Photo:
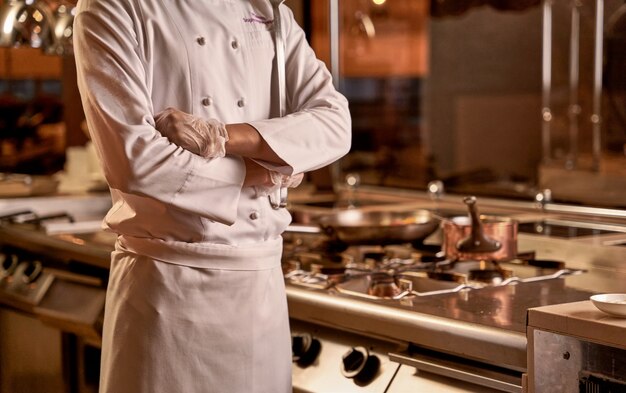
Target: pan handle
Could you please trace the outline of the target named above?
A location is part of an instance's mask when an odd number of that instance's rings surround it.
[[[456,246],[459,252],[468,253],[473,253],[494,252],[499,250],[502,246],[501,242],[486,236],[480,219],[476,205],[476,196],[468,196],[463,199],[463,202],[468,206],[471,222],[471,232],[469,236],[459,241]]]

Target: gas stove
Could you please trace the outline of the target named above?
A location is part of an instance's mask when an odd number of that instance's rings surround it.
[[[323,386],[345,386],[345,391],[380,391],[381,384],[387,386],[387,391],[406,389],[429,391],[521,391],[521,377],[525,363],[525,313],[529,306],[588,299],[589,293],[564,287],[564,278],[583,275],[587,270],[568,266],[564,261],[538,258],[534,251],[521,252],[509,260],[453,260],[445,257],[436,234],[425,242],[384,245],[346,245],[330,239],[322,234],[293,231],[285,233],[282,265],[289,299],[294,339],[294,356],[307,362],[294,362],[294,391],[315,391]],[[359,380],[346,381],[352,369],[361,372]],[[459,344],[468,346],[460,350]]]

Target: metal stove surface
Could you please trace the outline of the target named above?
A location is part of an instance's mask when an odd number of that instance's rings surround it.
[[[480,384],[480,388],[464,387],[467,391],[487,391],[487,387],[505,391],[521,392],[521,373],[526,372],[526,314],[530,307],[585,300],[592,294],[570,283],[598,273],[572,267],[560,260],[535,258],[535,252],[525,252],[508,261],[449,261],[440,254],[441,246],[437,244],[410,244],[379,246],[347,246],[330,242],[321,235],[293,232],[284,234],[283,266],[291,315],[294,321],[306,321],[319,326],[333,327],[356,335],[345,346],[363,345],[373,338],[396,343],[408,349],[388,353],[390,359],[402,365],[393,380],[388,391],[396,387],[418,386],[416,376],[431,372],[452,378],[455,382],[446,379],[444,391],[450,391],[460,380]],[[337,364],[337,359],[322,354],[318,364]],[[403,376],[402,369],[418,370],[417,374]],[[464,368],[475,361],[473,372]],[[322,342],[332,341],[330,337],[319,337]]]
[[[529,307],[585,300],[593,293],[566,286],[566,278],[586,273],[581,269],[568,268],[563,261],[535,259],[533,252],[519,254],[517,258],[509,261],[449,261],[440,255],[440,245],[425,245],[359,246],[346,247],[328,242],[319,236],[288,234],[285,238],[285,251],[283,257],[283,268],[288,285],[322,291],[335,296],[343,296],[438,317],[446,318],[524,333],[526,328],[526,311]]]

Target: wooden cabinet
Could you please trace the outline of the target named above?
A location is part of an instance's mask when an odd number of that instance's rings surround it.
[[[429,2],[425,0],[389,0],[383,1],[363,0],[340,0],[340,74],[345,77],[388,77],[392,76],[411,77],[422,77],[428,73],[428,22]],[[329,65],[329,18],[328,3],[324,1],[311,1],[312,25],[312,45],[318,56]]]
[[[23,48],[0,48],[0,78],[5,79],[61,79],[62,69],[62,57],[45,55],[41,49],[29,48]]]

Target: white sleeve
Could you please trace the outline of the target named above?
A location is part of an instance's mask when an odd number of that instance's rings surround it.
[[[241,158],[228,156],[220,159],[205,159],[171,143],[154,128],[153,109],[136,32],[139,21],[131,1],[109,0],[80,0],[79,11],[75,18],[73,39],[78,78],[78,85],[91,136],[100,158],[104,173],[110,187],[126,193],[150,197],[179,209],[191,212],[228,225],[235,221],[241,190],[245,175],[245,167]]]
[[[248,122],[258,130],[262,137],[280,158],[286,162],[290,168],[279,170],[286,174],[307,172],[328,165],[349,152],[351,141],[351,121],[347,100],[333,86],[331,76],[324,63],[318,60],[307,42],[303,31],[294,20],[292,12],[286,6],[281,6],[286,12],[282,12],[286,34],[286,70],[287,106],[290,113],[286,117]]]

